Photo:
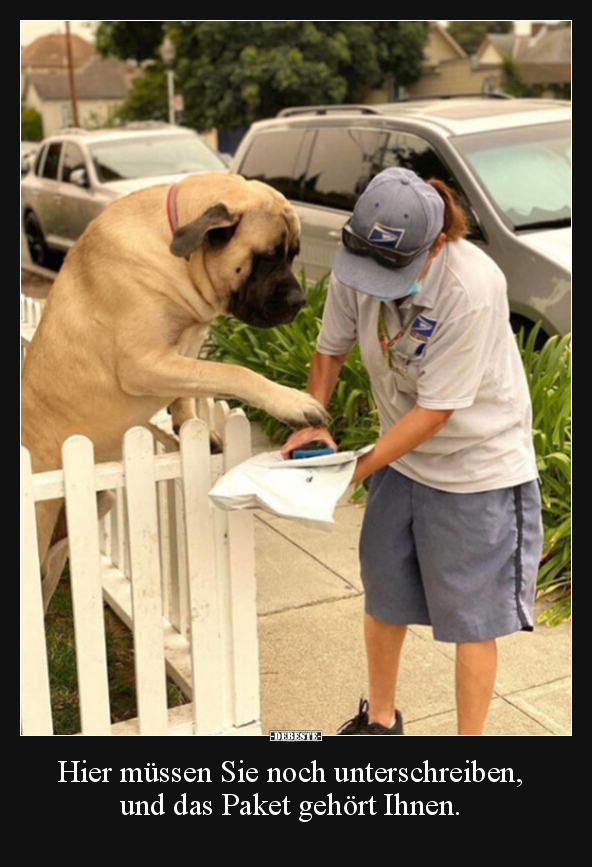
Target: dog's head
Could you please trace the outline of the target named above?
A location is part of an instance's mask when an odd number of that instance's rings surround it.
[[[299,250],[300,227],[295,213],[286,199],[271,187],[255,181],[248,181],[238,176],[217,174],[188,179],[182,184],[179,193],[181,219],[198,209],[197,217],[181,224],[174,234],[170,247],[171,254],[188,260],[196,289],[203,293],[208,285],[215,294],[222,311],[252,326],[265,328],[291,322],[305,303],[304,292],[291,271],[292,262]]]

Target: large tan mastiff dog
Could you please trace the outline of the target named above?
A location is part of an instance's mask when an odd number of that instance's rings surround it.
[[[218,315],[231,315],[255,327],[270,327],[291,321],[304,304],[304,294],[289,267],[299,247],[299,222],[287,200],[269,186],[234,175],[211,174],[186,178],[179,185],[154,187],[117,200],[91,223],[69,253],[51,291],[24,364],[22,386],[22,442],[31,452],[34,472],[59,468],[61,443],[72,434],[84,434],[94,442],[96,461],[118,459],[124,432],[132,426],[146,424],[156,411],[170,405],[175,427],[193,415],[193,397],[233,397],[264,410],[295,427],[324,424],[326,411],[309,395],[272,382],[246,368],[196,359],[210,324]],[[48,501],[37,505],[40,562],[44,563],[44,595],[46,606],[58,580],[46,558],[63,501]]]

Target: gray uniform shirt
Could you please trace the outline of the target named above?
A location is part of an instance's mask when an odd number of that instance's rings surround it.
[[[465,240],[447,243],[420,284],[420,291],[398,306],[344,286],[331,276],[317,349],[320,353],[331,356],[345,354],[357,341],[370,379],[383,433],[388,430],[416,405],[429,409],[455,410],[441,432],[392,464],[395,469],[416,481],[441,490],[460,493],[498,489],[521,484],[538,477],[531,431],[531,406],[525,374],[510,325],[505,276],[495,263],[480,249]],[[381,307],[389,338],[395,338],[390,349],[391,362],[385,357],[377,334]]]

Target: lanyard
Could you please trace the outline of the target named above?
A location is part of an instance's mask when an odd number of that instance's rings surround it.
[[[381,301],[378,319],[378,337],[383,356],[392,370],[401,366],[393,364],[393,356],[392,349],[400,340],[408,334],[412,324],[417,316],[424,308],[413,304],[409,308],[403,320],[403,326],[393,338],[389,336],[386,323],[385,308],[385,303]],[[405,364],[410,360],[406,359]],[[401,353],[397,354],[402,357]]]

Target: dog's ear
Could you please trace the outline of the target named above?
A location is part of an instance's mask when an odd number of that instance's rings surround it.
[[[212,241],[214,241],[214,230],[220,229],[219,236],[215,238],[215,244],[220,245],[230,240],[240,220],[240,214],[231,213],[224,203],[219,203],[207,209],[203,214],[193,221],[178,228],[175,232],[169,249],[173,255],[189,259],[190,255],[203,243],[208,233],[212,232]]]

